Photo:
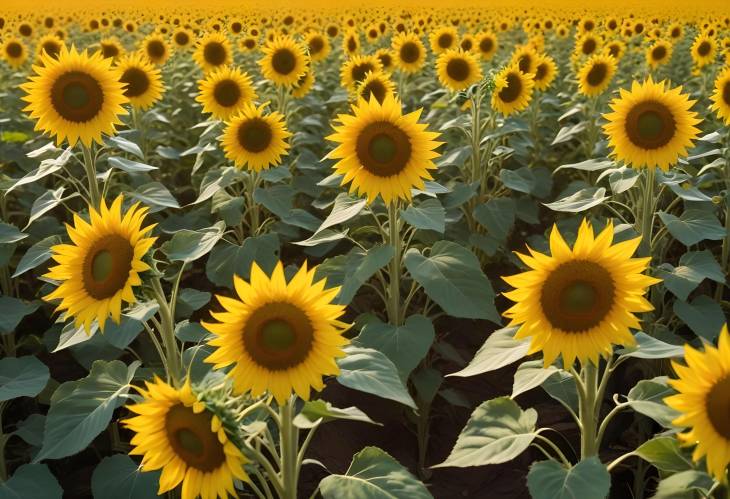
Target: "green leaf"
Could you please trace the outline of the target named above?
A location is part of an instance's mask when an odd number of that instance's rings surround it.
[[[211,282],[218,286],[226,286],[230,288],[233,286],[233,276],[237,275],[245,279],[249,278],[252,265],[254,261],[266,272],[272,271],[279,259],[280,244],[277,234],[271,233],[245,239],[241,246],[231,244],[226,241],[213,249],[206,263],[206,275]]]
[[[389,263],[393,257],[394,253],[393,247],[388,245],[376,245],[366,252],[360,248],[354,248],[346,255],[339,255],[326,261],[317,267],[317,278],[327,277],[327,287],[342,286],[336,298],[337,303],[345,305],[350,303],[360,288],[380,269]]]
[[[150,207],[150,211],[157,211],[166,207],[175,208],[181,207],[178,202],[165,186],[158,182],[152,182],[138,187],[136,190],[129,193],[131,197],[142,202]]]
[[[505,186],[514,191],[520,192],[528,194],[532,193],[535,187],[537,180],[534,173],[530,167],[522,167],[516,170],[510,170],[505,168],[501,169],[499,175],[502,182]]]
[[[205,175],[201,183],[198,197],[191,204],[193,205],[201,203],[209,199],[222,189],[226,188],[240,176],[240,170],[234,167],[225,167],[227,168],[209,170]]]
[[[572,410],[577,414],[579,402],[576,383],[574,377],[568,372],[562,370],[558,370],[546,379],[541,386],[551,397]]]
[[[200,309],[204,306],[209,303],[212,296],[211,293],[201,291],[191,288],[183,288],[180,291],[176,308],[175,313],[178,318],[189,317],[195,311]]]
[[[704,250],[700,251],[694,251],[685,253],[680,259],[680,265],[686,266],[699,276],[721,283],[726,282],[726,277],[720,265],[709,250]]]
[[[453,376],[464,377],[473,376],[499,369],[523,358],[528,352],[530,343],[530,339],[517,340],[513,337],[518,327],[510,327],[495,331],[490,335],[482,346],[477,352],[471,362],[463,369],[447,376]]]
[[[25,227],[26,229],[36,220],[65,200],[78,196],[78,194],[74,193],[65,198],[62,197],[65,190],[64,186],[59,188],[50,190],[47,191],[35,200],[31,208],[29,219]]]
[[[573,169],[585,171],[593,171],[604,170],[615,166],[615,162],[608,160],[604,160],[590,159],[579,163],[561,165],[554,169],[554,172],[564,169]]]
[[[98,330],[98,323],[95,321],[92,323],[88,332],[85,329],[83,325],[76,327],[73,321],[72,321],[65,324],[61,332],[57,346],[51,353],[55,353],[62,350],[89,340],[95,335]]]
[[[414,409],[418,408],[400,379],[396,366],[385,355],[377,350],[351,345],[345,348],[346,356],[337,361],[341,371],[336,380],[343,386],[399,402]]]
[[[426,487],[391,456],[381,449],[374,447],[366,447],[354,456],[349,468],[343,476],[334,474],[326,477],[320,482],[319,489],[324,499],[428,499],[432,498]]]
[[[660,481],[655,495],[651,499],[696,499],[698,491],[703,495],[700,497],[708,497],[708,492],[714,483],[713,478],[706,473],[694,470],[686,470],[672,475]]]
[[[158,168],[154,166],[120,157],[109,157],[108,160],[110,167],[119,169],[128,173],[142,173],[152,171],[158,169]]]
[[[34,463],[46,459],[57,459],[73,455],[87,447],[110,422],[115,408],[123,403],[126,398],[133,375],[139,365],[137,360],[127,367],[122,361],[95,361],[88,376],[82,379],[63,383],[53,394],[46,420],[43,446],[35,457]]]
[[[484,402],[474,410],[458,438],[456,443],[449,456],[444,462],[432,467],[468,467],[502,463],[510,461],[526,450],[537,435],[535,425],[537,421],[537,412],[533,409],[523,410],[512,400],[506,397],[501,397]]]
[[[339,232],[331,229],[325,229],[315,233],[307,239],[299,241],[293,242],[293,244],[306,247],[312,247],[341,240],[346,238],[349,231],[349,228]]]
[[[406,319],[405,324],[401,326],[395,326],[376,320],[367,323],[354,341],[354,344],[367,348],[372,348],[385,354],[396,366],[402,379],[407,379],[409,375],[427,354],[433,342],[435,334],[431,320],[421,315],[412,315]]]
[[[724,238],[725,230],[720,224],[718,220],[712,213],[698,209],[687,209],[679,218],[669,213],[663,212],[657,213],[672,236],[681,242],[686,246],[691,246],[699,242],[707,239],[714,240],[720,240]]]
[[[471,251],[453,242],[441,240],[434,244],[428,258],[412,247],[406,254],[403,262],[412,277],[423,287],[428,296],[448,314],[455,317],[489,320],[497,324],[502,323],[494,304],[494,292],[490,282],[481,269],[479,261]]]
[[[367,204],[367,199],[362,199],[353,197],[346,193],[340,193],[335,199],[333,207],[331,212],[319,227],[315,233],[316,234],[326,229],[343,223],[357,216]]]
[[[62,242],[62,240],[59,236],[50,236],[40,241],[29,248],[20,260],[12,277],[14,278],[23,274],[24,273],[37,267],[51,258],[52,254],[51,247]]]
[[[608,496],[610,490],[611,480],[607,467],[595,456],[583,460],[568,470],[559,463],[551,460],[538,462],[532,465],[527,477],[528,487],[532,499],[572,499],[581,498],[602,499]]]
[[[305,402],[300,412],[294,419],[294,424],[300,428],[311,428],[319,420],[326,422],[337,419],[357,421],[380,425],[368,417],[366,414],[356,407],[338,408],[323,400],[314,400]]]
[[[23,439],[25,442],[34,447],[40,447],[42,444],[43,435],[45,423],[45,416],[37,413],[29,416],[24,420],[17,423],[16,428],[13,434]]]
[[[63,491],[54,475],[50,471],[47,465],[43,464],[24,464],[17,469],[13,475],[5,482],[0,482],[0,498],[5,499],[29,499],[33,498],[54,499],[61,499],[63,496]]]
[[[154,499],[158,497],[157,492],[159,485],[160,471],[142,472],[139,466],[126,454],[119,454],[106,457],[95,467],[91,479],[91,488],[94,499]]]
[[[407,209],[400,212],[402,217],[408,224],[417,229],[426,230],[431,230],[443,234],[445,229],[445,222],[446,212],[438,199],[428,199],[417,205],[410,205]]]
[[[513,399],[517,396],[541,385],[552,375],[559,370],[551,365],[544,369],[542,360],[533,360],[522,363],[518,368],[514,376],[513,387],[511,397]]]
[[[715,340],[726,321],[721,305],[707,295],[700,295],[693,299],[691,303],[678,299],[673,302],[673,312],[697,335],[711,341]]]
[[[664,398],[676,393],[672,388],[668,386],[666,377],[656,377],[649,380],[641,380],[630,390],[627,402],[633,410],[651,418],[666,428],[672,427],[672,421],[682,414],[666,405]]]
[[[6,191],[8,193],[22,185],[34,183],[37,181],[62,169],[64,165],[68,162],[72,155],[72,148],[68,147],[56,158],[46,159],[41,162],[38,168],[28,173],[21,178],[15,181]]]
[[[610,197],[605,195],[606,189],[602,187],[588,187],[568,196],[551,203],[542,203],[547,207],[554,211],[576,213],[587,210],[602,203]]]
[[[685,456],[676,437],[656,437],[645,442],[632,453],[647,461],[660,470],[671,473],[676,473],[691,469],[693,468],[691,458]]]
[[[685,348],[681,345],[673,345],[650,336],[640,331],[636,333],[635,338],[637,343],[635,348],[629,348],[623,349],[618,352],[621,356],[647,359],[658,359],[683,357]]]
[[[198,230],[197,231],[185,229],[177,231],[170,240],[162,245],[162,250],[171,261],[182,261],[188,263],[198,259],[210,252],[216,244],[222,237],[225,231],[225,223],[221,221],[216,223],[214,226]]]
[[[24,317],[34,312],[40,306],[40,302],[32,302],[28,303],[16,298],[8,296],[0,296],[0,334],[8,334],[15,331],[18,325]]]
[[[514,225],[516,214],[516,205],[514,200],[510,198],[496,198],[478,206],[474,210],[474,217],[479,223],[487,229],[487,236],[494,239],[497,244],[503,244],[506,240]]]
[[[0,359],[0,402],[12,399],[18,397],[33,397],[40,393],[46,385],[50,377],[49,368],[34,356],[8,357]]]
[[[140,147],[135,143],[123,137],[119,136],[113,136],[111,137],[107,137],[107,140],[116,146],[123,151],[127,152],[141,159],[144,159],[144,154]]]
[[[15,226],[11,224],[0,222],[0,244],[10,244],[18,242],[28,237],[28,234],[22,232]]]

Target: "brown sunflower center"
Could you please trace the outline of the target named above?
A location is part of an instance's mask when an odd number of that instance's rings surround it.
[[[700,56],[705,56],[709,54],[711,50],[711,46],[709,42],[705,41],[703,41],[698,47],[697,51]]]
[[[356,153],[360,162],[371,174],[381,177],[388,177],[400,173],[406,166],[411,158],[412,149],[409,137],[402,129],[387,121],[379,121],[367,125],[359,134],[356,145]]]
[[[241,23],[236,21],[231,24],[231,30],[232,32],[237,34],[241,32],[242,28],[243,27]]]
[[[368,103],[372,95],[378,102],[382,104],[387,94],[387,90],[385,86],[381,81],[376,79],[369,82],[363,87],[361,91],[361,95]]]
[[[57,56],[60,51],[60,47],[56,42],[52,41],[48,41],[43,44],[43,51],[44,51],[49,55],[53,57]]]
[[[129,273],[132,268],[132,262],[134,255],[134,249],[126,238],[116,234],[110,234],[93,243],[87,253],[82,266],[83,270],[82,278],[86,292],[95,299],[100,300],[111,297],[123,288],[129,277]]]
[[[372,39],[373,39],[377,38],[378,34],[378,31],[375,29],[370,29],[368,32],[368,37]]]
[[[730,440],[730,374],[713,385],[706,398],[706,408],[710,422],[716,431],[726,439]]]
[[[377,55],[384,69],[385,68],[389,68],[392,64],[392,59],[390,55],[386,53],[382,53]]]
[[[130,67],[125,70],[120,79],[121,82],[128,84],[123,93],[128,97],[138,97],[144,94],[148,89],[150,85],[150,81],[145,71],[137,67]]]
[[[32,29],[30,25],[26,24],[22,24],[19,29],[19,32],[22,36],[27,37],[31,35],[32,33]]]
[[[591,54],[595,51],[596,47],[596,42],[594,39],[590,38],[586,40],[585,40],[582,45],[582,52],[587,55]]]
[[[617,44],[613,44],[609,46],[608,51],[610,55],[616,58],[617,58],[619,54],[620,48]]]
[[[226,460],[223,444],[219,442],[217,434],[212,431],[211,426],[212,416],[207,410],[196,414],[191,408],[180,403],[171,407],[165,416],[165,426],[168,440],[176,455],[184,461],[188,466],[204,472],[212,472],[221,466]]]
[[[614,20],[610,20],[608,24],[608,28],[611,30],[615,30],[617,27],[617,22]]]
[[[658,61],[662,60],[666,57],[667,53],[666,47],[662,46],[657,46],[659,47],[655,47],[652,51],[652,56],[653,60]]]
[[[113,58],[119,56],[119,50],[116,45],[112,44],[102,44],[101,47],[102,55],[106,58]]]
[[[726,81],[724,84],[722,92],[722,98],[725,104],[729,106],[730,106],[730,81]]]
[[[183,32],[179,32],[175,34],[175,41],[177,45],[183,46],[187,45],[189,42],[189,37],[187,33]]]
[[[272,68],[278,73],[282,75],[287,75],[295,69],[297,61],[296,57],[289,48],[283,48],[276,51],[273,55],[271,61]]]
[[[600,324],[613,308],[615,288],[613,279],[608,271],[600,265],[594,262],[582,260],[574,260],[562,264],[552,271],[543,285],[541,292],[540,303],[544,314],[553,327],[571,333],[579,333],[590,329]]]
[[[327,32],[328,36],[332,37],[332,38],[336,37],[339,31],[337,27],[333,26],[330,26],[327,28]]]
[[[324,42],[322,38],[317,36],[310,39],[308,43],[310,54],[317,54],[323,50],[324,46]]]
[[[6,47],[6,52],[9,57],[13,58],[17,58],[21,56],[23,52],[23,48],[21,44],[16,42],[10,42]]]
[[[206,62],[213,66],[218,66],[222,65],[225,61],[227,57],[227,51],[225,47],[221,43],[217,42],[208,42],[205,46],[203,52],[203,56]]]
[[[471,72],[470,67],[468,63],[465,59],[461,58],[453,58],[447,63],[446,70],[447,75],[452,79],[459,82],[465,81],[469,77]]]
[[[347,48],[349,52],[354,52],[357,48],[357,41],[352,37],[350,37],[347,42]]]
[[[537,82],[541,82],[547,76],[548,68],[547,64],[545,63],[541,63],[537,65],[534,80]]]
[[[239,127],[237,135],[239,144],[247,151],[253,153],[258,153],[267,149],[272,141],[273,137],[271,126],[264,120],[259,118],[254,118],[244,122]]]
[[[671,30],[671,37],[673,38],[677,38],[679,37],[681,32],[679,28],[676,27]]]
[[[462,40],[460,45],[463,50],[468,52],[472,49],[473,45],[473,44],[472,40],[467,38]]]
[[[608,70],[607,65],[603,63],[597,63],[592,65],[586,76],[586,80],[589,85],[595,87],[600,86],[605,80],[607,76]]]
[[[499,91],[498,96],[504,103],[510,103],[518,99],[521,95],[523,86],[521,78],[518,74],[511,72],[506,77],[507,85]]]
[[[164,43],[158,40],[151,40],[147,45],[147,52],[151,59],[155,60],[160,59],[165,56],[166,51]]]
[[[52,86],[50,94],[53,107],[60,116],[66,120],[78,123],[88,122],[96,117],[102,108],[104,100],[104,95],[101,85],[92,75],[81,71],[70,71],[59,76]]]
[[[246,323],[243,333],[243,339],[244,347],[253,360],[260,365],[271,370],[283,370],[296,366],[306,359],[312,348],[314,340],[314,330],[311,322],[305,312],[298,307],[288,302],[273,302],[262,306],[253,312]]]
[[[215,85],[213,93],[214,98],[218,104],[224,107],[230,107],[235,105],[239,100],[242,94],[239,85],[234,81],[229,79],[225,79],[220,81]]]
[[[494,41],[490,38],[488,37],[484,37],[486,38],[482,38],[479,44],[479,49],[480,47],[481,52],[488,53],[492,50],[494,45]]]
[[[645,101],[634,106],[627,115],[625,128],[628,137],[634,145],[644,149],[656,149],[662,147],[671,141],[675,134],[676,128],[676,122],[672,113],[665,105],[656,101]]]
[[[399,54],[402,61],[408,64],[414,63],[419,59],[420,55],[420,50],[417,44],[413,42],[406,42],[401,46]]]
[[[244,44],[247,49],[253,49],[255,46],[255,40],[250,38],[249,38],[244,41]]]
[[[521,71],[526,74],[532,72],[530,71],[532,64],[532,57],[528,54],[523,54],[519,59],[518,66]]]
[[[443,49],[450,48],[453,43],[453,37],[452,35],[448,33],[443,33],[445,34],[440,35],[438,39],[438,46]]]
[[[372,72],[375,69],[372,63],[368,62],[357,64],[352,67],[351,72],[352,79],[356,82],[360,82],[365,79],[368,72]]]

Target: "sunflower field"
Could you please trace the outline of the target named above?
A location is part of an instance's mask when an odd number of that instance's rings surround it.
[[[727,0],[579,2],[572,0],[487,1],[261,2],[166,0],[1,0],[0,23],[0,499],[121,498],[394,499],[477,499],[730,498],[730,282],[730,4]]]

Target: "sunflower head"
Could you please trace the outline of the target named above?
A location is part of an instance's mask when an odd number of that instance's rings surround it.
[[[663,64],[666,64],[670,60],[672,53],[672,45],[668,42],[661,40],[659,40],[649,47],[646,52],[646,58],[648,63],[653,70]]]
[[[397,67],[401,70],[407,73],[414,73],[420,70],[424,65],[426,58],[426,50],[419,36],[413,33],[407,33],[403,32],[393,37],[392,44],[393,53],[395,54],[395,62]]]
[[[156,33],[152,33],[145,38],[142,42],[141,50],[147,57],[150,61],[157,65],[163,65],[170,56],[170,48],[165,39],[162,35]]]
[[[263,49],[264,56],[259,62],[264,77],[275,84],[290,87],[296,84],[301,76],[305,73],[309,63],[309,59],[303,47],[299,44],[290,36],[278,36],[272,41],[266,44]]]
[[[245,104],[252,102],[257,98],[249,75],[237,68],[226,66],[207,73],[204,79],[199,82],[199,94],[195,99],[202,104],[204,113],[211,113],[216,119],[227,120],[239,112]]]
[[[163,96],[164,88],[160,70],[154,66],[145,56],[138,52],[122,57],[116,67],[119,72],[119,79],[125,85],[124,94],[129,100],[132,106],[141,110],[145,110],[149,108]]]
[[[174,31],[172,35],[172,39],[174,46],[178,49],[185,50],[192,46],[194,40],[194,36],[193,32],[188,29],[184,28],[179,28]]]
[[[529,45],[524,45],[517,48],[513,54],[511,60],[511,65],[516,65],[523,74],[533,74],[535,73],[538,55],[534,48]]]
[[[599,95],[606,91],[616,71],[617,62],[613,57],[599,54],[590,57],[580,69],[578,73],[579,91],[584,95],[594,97]]]
[[[658,167],[665,171],[675,164],[680,156],[686,156],[687,151],[700,131],[695,127],[700,121],[690,109],[695,101],[689,100],[686,94],[681,94],[681,86],[668,91],[664,82],[656,83],[650,78],[642,84],[634,81],[630,91],[621,88],[620,97],[613,100],[610,107],[614,111],[603,116],[609,121],[603,128],[609,139],[609,146],[613,148],[613,156],[631,166],[640,167]]]
[[[458,33],[456,29],[452,27],[442,27],[430,33],[429,40],[431,48],[434,54],[439,54],[455,47],[458,43]]]
[[[489,32],[483,32],[477,36],[476,45],[477,49],[483,60],[490,60],[496,52],[499,46],[496,34]]]
[[[340,70],[340,77],[342,86],[352,93],[356,91],[357,87],[365,78],[368,73],[381,71],[382,67],[380,60],[377,56],[373,55],[361,56],[357,55],[344,62]]]
[[[230,41],[224,34],[216,32],[205,34],[198,42],[193,57],[200,67],[206,72],[208,72],[231,64],[232,60],[232,49]]]
[[[320,390],[324,387],[322,376],[338,374],[339,370],[335,360],[345,355],[342,349],[349,341],[341,335],[349,326],[340,320],[345,308],[333,302],[340,288],[326,288],[325,280],[315,280],[315,268],[308,268],[306,261],[290,281],[285,278],[283,264],[279,262],[269,277],[253,262],[249,283],[235,275],[234,282],[237,298],[217,297],[223,311],[210,313],[216,322],[202,323],[216,337],[208,342],[216,350],[205,360],[218,369],[233,364],[229,373],[237,393],[251,392],[252,397],[258,397],[268,390],[281,405],[294,392],[304,400],[309,400],[311,389]]]
[[[312,31],[306,37],[306,43],[311,61],[314,62],[326,59],[330,52],[331,48],[328,38],[320,32]]]
[[[395,63],[393,55],[392,50],[386,48],[382,48],[375,52],[375,56],[377,57],[382,67],[382,70],[386,72],[392,72],[395,66]]]
[[[99,48],[103,58],[109,58],[113,60],[116,60],[123,55],[124,49],[120,42],[115,38],[105,38],[99,42]]]
[[[557,74],[557,66],[553,58],[544,54],[539,54],[537,60],[533,81],[535,86],[535,90],[544,91],[548,89],[555,78]]]
[[[341,125],[334,125],[335,133],[326,138],[339,144],[327,157],[340,160],[334,166],[335,173],[343,175],[342,184],[350,184],[350,192],[364,193],[370,203],[380,194],[387,205],[400,199],[411,200],[411,188],[423,189],[425,180],[432,180],[430,170],[437,168],[433,161],[439,154],[433,150],[442,143],[434,141],[439,134],[426,131],[426,125],[417,123],[421,110],[403,116],[400,102],[389,94],[381,104],[373,95],[368,102],[361,99],[352,106],[352,115],[338,115]]]
[[[665,398],[666,404],[683,414],[672,422],[676,426],[690,428],[677,436],[686,445],[695,445],[693,460],[698,461],[705,456],[709,472],[719,480],[725,480],[730,457],[727,451],[730,446],[730,362],[730,335],[726,324],[720,333],[717,347],[706,345],[703,351],[696,350],[689,345],[685,346],[685,358],[686,365],[673,361],[672,365],[679,379],[670,379],[668,383],[680,393]]]
[[[226,157],[234,162],[237,167],[260,171],[279,164],[289,148],[289,144],[286,139],[291,135],[286,129],[284,117],[280,112],[264,113],[265,104],[259,107],[250,102],[243,105],[240,111],[227,124],[222,137],[222,143]]]
[[[343,52],[348,56],[352,56],[358,54],[360,51],[360,41],[358,32],[354,30],[348,30],[342,40],[342,44]]]
[[[11,68],[16,69],[23,65],[23,63],[27,60],[28,56],[27,48],[20,39],[9,37],[4,42],[0,48],[1,52],[1,56]]]
[[[494,87],[491,98],[491,103],[493,108],[506,116],[525,109],[529,104],[532,98],[532,93],[534,86],[534,74],[524,74],[515,63],[513,65],[506,67],[494,77]]]
[[[53,57],[58,57],[61,50],[61,48],[64,44],[60,38],[53,34],[47,34],[42,37],[38,42],[36,46],[37,55],[39,56],[45,53]]]
[[[714,86],[714,91],[711,97],[713,104],[710,108],[717,112],[718,117],[723,120],[726,125],[730,125],[730,68],[726,68],[716,78]]]
[[[705,34],[699,34],[696,38],[691,47],[691,55],[694,62],[697,67],[700,68],[712,63],[715,59],[717,55],[717,43],[714,37],[709,36]]]
[[[439,80],[445,87],[453,91],[460,91],[465,89],[482,79],[482,73],[481,68],[473,54],[459,50],[451,49],[441,53],[437,59],[436,64],[436,69]]]
[[[391,95],[395,95],[395,85],[386,73],[379,71],[368,72],[363,80],[357,85],[357,98],[369,101],[371,97],[375,98],[378,102],[382,104],[387,96]]]
[[[515,253],[530,269],[524,273],[502,278],[515,289],[504,295],[516,304],[503,313],[510,321],[510,326],[519,326],[516,338],[531,338],[530,353],[542,351],[545,365],[551,365],[560,354],[567,370],[577,358],[584,365],[588,360],[597,366],[599,356],[611,355],[613,344],[632,345],[636,342],[628,329],[640,327],[634,313],[652,310],[652,306],[643,296],[649,286],[660,281],[642,274],[648,265],[650,258],[631,258],[641,241],[640,237],[612,245],[614,231],[611,222],[596,236],[589,222],[583,219],[573,248],[568,246],[555,225],[552,230],[549,243],[551,255],[545,255],[528,248],[530,254]]]
[[[313,86],[315,81],[315,75],[314,71],[309,64],[306,70],[300,77],[297,82],[292,88],[291,95],[295,98],[301,98],[305,96],[309,93]]]

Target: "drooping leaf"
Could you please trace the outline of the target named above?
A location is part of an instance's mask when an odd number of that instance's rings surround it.
[[[92,494],[95,499],[154,499],[158,497],[157,492],[159,486],[160,470],[143,472],[137,464],[126,454],[117,454],[112,456],[108,456],[101,460],[94,470],[91,479]]]
[[[580,498],[603,499],[607,497],[610,491],[611,479],[606,466],[595,456],[583,460],[568,470],[557,462],[552,460],[542,461],[533,464],[527,476],[528,488],[533,499],[573,499]]]
[[[0,359],[0,402],[12,399],[18,397],[33,397],[42,391],[48,381],[50,376],[49,371],[47,366],[34,356],[23,356],[21,357],[7,357]]]
[[[468,377],[496,370],[519,360],[525,356],[529,350],[530,340],[517,340],[513,337],[517,329],[515,326],[498,330],[492,333],[475,355],[471,362],[463,369],[448,376]]]
[[[53,499],[61,499],[63,496],[63,490],[55,477],[50,471],[47,465],[43,464],[24,464],[17,469],[13,475],[6,482],[0,482],[0,498],[5,499],[28,499],[32,498]]]

